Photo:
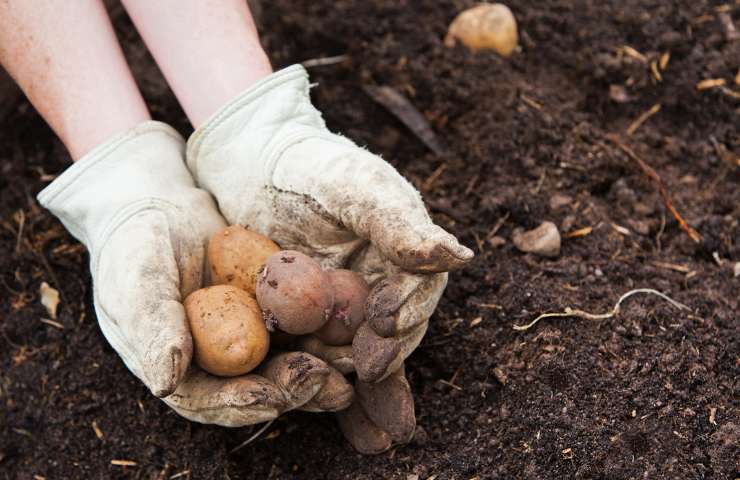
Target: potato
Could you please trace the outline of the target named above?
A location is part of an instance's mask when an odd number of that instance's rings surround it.
[[[281,249],[269,238],[238,225],[231,225],[219,231],[212,236],[207,246],[207,253],[212,285],[233,285],[255,296],[256,289],[257,275],[269,256]]]
[[[350,344],[356,331],[364,320],[364,306],[369,293],[369,287],[360,275],[350,270],[339,269],[327,272],[334,296],[334,305],[328,321],[322,328],[315,332],[315,336],[326,344],[337,346]]]
[[[272,331],[276,328],[293,335],[301,335],[311,333],[322,327],[327,321],[333,305],[333,295],[328,275],[323,271],[318,263],[306,255],[296,251],[286,250],[273,254],[267,261],[258,279],[256,292],[258,302],[263,311],[268,330]]]
[[[184,303],[193,341],[195,361],[202,368],[212,374],[222,376],[235,376],[245,374],[259,365],[265,357],[269,348],[269,336],[257,302],[246,292],[235,287],[226,285],[219,285],[205,288],[193,292],[186,298]]]
[[[509,57],[518,45],[518,35],[516,19],[508,7],[499,3],[494,4],[479,4],[460,13],[450,25],[445,40],[447,46],[454,46],[456,40],[460,40],[465,46],[474,51],[481,49],[492,49],[502,56]]]

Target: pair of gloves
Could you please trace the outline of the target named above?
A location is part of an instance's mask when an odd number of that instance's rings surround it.
[[[193,134],[187,144],[177,132],[163,123],[149,121],[102,144],[73,165],[38,195],[39,200],[89,249],[96,312],[102,333],[133,373],[180,415],[194,421],[236,427],[270,420],[291,409],[318,411],[339,409],[332,396],[337,372],[357,372],[357,384],[343,398],[355,402],[338,416],[342,430],[358,451],[377,454],[396,442],[408,441],[413,433],[413,403],[403,372],[403,361],[418,346],[447,281],[447,271],[460,267],[472,258],[472,252],[431,221],[418,192],[385,161],[326,129],[320,113],[310,104],[308,75],[298,64],[270,75],[226,105]],[[212,376],[191,363],[193,348],[182,300],[205,283],[205,243],[214,232],[228,224],[239,224],[268,236],[285,249],[297,249],[318,260],[324,268],[350,268],[362,274],[372,288],[366,307],[367,319],[351,346],[328,346],[313,338],[306,338],[301,351],[274,356],[256,373],[230,378]]]

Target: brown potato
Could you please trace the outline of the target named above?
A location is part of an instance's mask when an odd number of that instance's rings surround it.
[[[327,321],[333,305],[333,295],[328,276],[316,261],[297,251],[286,250],[273,254],[267,261],[258,279],[256,292],[258,302],[263,311],[268,330],[272,331],[276,328],[293,335],[301,335],[313,332],[322,327]]]
[[[484,3],[472,7],[460,13],[450,25],[445,40],[445,44],[451,47],[459,40],[470,49],[474,51],[482,49],[492,49],[502,56],[509,57],[518,46],[518,35],[516,19],[508,7],[500,3],[488,4]]]
[[[269,256],[281,249],[269,238],[238,225],[231,225],[219,231],[212,236],[207,246],[207,255],[210,271],[212,285],[233,285],[255,296],[256,289],[257,275]]]
[[[202,368],[213,375],[234,376],[245,374],[259,365],[265,357],[269,348],[269,337],[257,302],[246,292],[235,287],[226,285],[219,285],[200,289],[190,294],[184,302],[193,340],[195,361]]]
[[[322,328],[315,332],[315,336],[326,344],[337,346],[350,344],[357,330],[364,319],[364,306],[369,293],[369,287],[360,275],[350,270],[339,269],[327,272],[334,295],[334,305],[328,321]]]

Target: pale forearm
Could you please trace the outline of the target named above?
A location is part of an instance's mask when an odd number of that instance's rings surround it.
[[[125,130],[149,118],[149,114],[127,66],[102,3],[98,0],[11,0],[0,2],[0,61],[20,86],[34,106],[65,144],[73,157],[77,159],[115,133]]]
[[[124,0],[123,3],[193,125],[198,127],[221,106],[272,71],[269,61],[260,44],[256,28],[246,2],[242,0],[223,0],[215,1],[193,0]]]

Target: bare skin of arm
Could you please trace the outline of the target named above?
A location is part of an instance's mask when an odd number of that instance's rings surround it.
[[[260,43],[257,30],[245,0],[123,0],[124,5],[195,129],[222,106],[262,78],[272,73],[271,65]]]
[[[127,65],[102,2],[98,0],[0,0],[0,62],[16,81],[34,106],[63,142],[75,161],[91,149],[116,133],[124,131],[151,118]]]

